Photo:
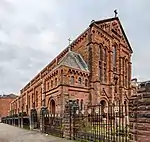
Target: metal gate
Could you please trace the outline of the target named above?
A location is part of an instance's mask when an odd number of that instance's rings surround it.
[[[40,123],[41,127],[40,125],[41,131],[41,132],[45,133],[46,131],[46,127],[49,123],[49,112],[47,108],[48,107],[42,107],[40,113],[40,120],[41,122]]]
[[[62,121],[64,119],[59,115],[51,114],[49,116],[49,122],[46,126],[45,131],[47,134],[54,135],[59,137],[63,137]]]
[[[38,123],[37,117],[37,113],[36,109],[31,109],[31,113],[30,111],[31,115],[31,125],[33,126],[33,130],[34,129],[38,128],[37,122]]]
[[[90,106],[85,110],[84,109],[80,109],[80,107],[76,107],[79,109],[76,109],[75,113],[71,116],[73,121],[72,126],[73,124],[73,136],[72,134],[73,139],[81,141],[85,141],[104,142],[128,142],[129,124],[127,109],[127,105],[125,104],[118,103],[118,105],[110,104],[104,107],[102,104],[98,105],[94,105]]]

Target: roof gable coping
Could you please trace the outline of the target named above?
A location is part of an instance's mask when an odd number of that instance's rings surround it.
[[[89,26],[91,27],[96,24],[96,25],[99,24],[107,22],[111,22],[112,21],[117,20],[118,23],[122,32],[122,34],[123,34],[126,41],[128,45],[131,52],[132,54],[133,52],[133,51],[130,44],[128,39],[124,31],[123,26],[122,26],[120,21],[118,17],[112,17],[114,18],[103,19],[105,20],[100,20],[96,21],[92,20],[91,24]]]

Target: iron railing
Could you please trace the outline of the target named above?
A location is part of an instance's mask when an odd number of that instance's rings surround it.
[[[60,137],[64,137],[63,136],[62,121],[63,119],[60,115],[52,114],[49,115],[49,121],[48,119],[49,123],[48,121],[47,125],[45,125],[45,133],[56,136]]]
[[[102,105],[98,105],[88,106],[88,110],[87,111],[81,110],[76,110],[76,113],[72,116],[73,120],[73,136],[72,134],[73,139],[81,141],[85,141],[104,142],[128,142],[129,125],[128,120],[129,122],[128,118],[126,110],[127,110],[126,105],[123,105],[119,104],[118,106],[114,105],[111,105],[105,106],[105,109]]]

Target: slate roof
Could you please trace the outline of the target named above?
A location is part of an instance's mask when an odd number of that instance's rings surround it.
[[[138,88],[138,92],[142,92],[140,91],[145,92],[150,92],[150,80],[141,82],[137,83],[139,84]]]
[[[63,65],[73,68],[79,69],[85,71],[89,71],[88,67],[86,63],[80,54],[76,53],[72,51],[70,51],[67,53],[66,54],[58,64],[59,65]]]
[[[9,95],[2,94],[4,95],[0,95],[0,98],[15,98],[18,97],[14,94],[7,94]]]

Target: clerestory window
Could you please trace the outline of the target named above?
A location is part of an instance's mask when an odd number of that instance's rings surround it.
[[[70,81],[71,84],[74,84],[74,76],[71,76]]]

